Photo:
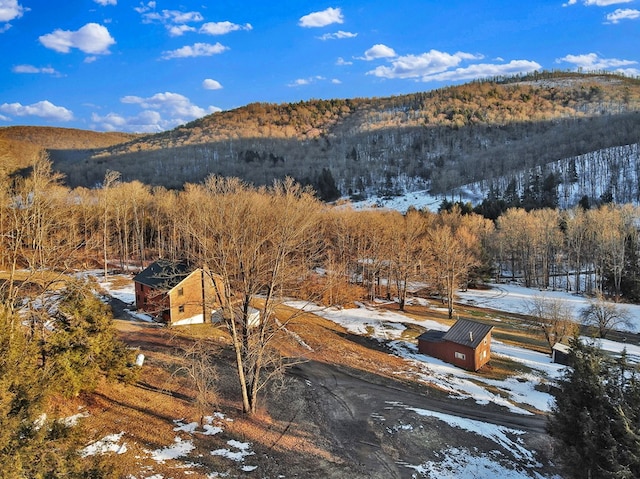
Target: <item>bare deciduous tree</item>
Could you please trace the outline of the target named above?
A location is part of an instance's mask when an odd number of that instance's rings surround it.
[[[203,425],[205,416],[207,411],[218,402],[218,397],[216,389],[216,383],[218,379],[217,369],[215,365],[216,357],[211,345],[207,343],[203,340],[199,339],[189,343],[189,344],[181,349],[180,356],[182,360],[182,365],[173,374],[178,374],[182,373],[186,375],[189,381],[195,390],[194,402],[198,410],[201,426]]]
[[[567,338],[573,337],[577,333],[578,326],[573,317],[572,311],[562,300],[538,295],[528,302],[528,312],[530,316],[530,325],[533,329],[542,333],[551,351],[555,344]]]
[[[101,196],[102,219],[103,233],[103,252],[104,276],[106,281],[108,274],[108,258],[110,238],[109,220],[112,213],[111,211],[112,201],[111,189],[119,183],[120,179],[120,173],[116,171],[108,170],[105,174],[102,185]]]
[[[470,269],[478,264],[478,261],[469,248],[469,244],[474,241],[474,237],[464,226],[454,232],[450,226],[444,225],[436,227],[428,233],[427,251],[428,273],[430,279],[436,284],[440,286],[446,297],[449,318],[453,318],[453,309],[454,297],[457,289],[466,278]]]
[[[606,301],[599,293],[595,298],[589,301],[589,305],[581,310],[580,317],[583,325],[597,327],[599,337],[604,339],[612,331],[621,326],[631,327],[631,317],[628,309],[618,304]]]
[[[182,223],[193,242],[194,260],[200,262],[213,274],[219,275],[221,279],[214,282],[222,317],[230,333],[234,348],[244,413],[256,413],[258,394],[267,383],[270,376],[268,369],[279,366],[278,356],[273,354],[273,341],[284,323],[277,322],[274,312],[277,305],[295,290],[319,259],[321,239],[316,235],[320,204],[310,191],[289,180],[277,183],[271,188],[254,189],[245,185],[238,180],[210,177],[203,187],[190,186],[185,191],[187,217]]]
[[[404,311],[409,283],[418,276],[420,261],[424,256],[425,238],[428,222],[424,215],[414,209],[403,215],[397,215],[393,224],[389,226],[391,230],[391,241],[389,253],[392,270],[396,285],[400,310]]]

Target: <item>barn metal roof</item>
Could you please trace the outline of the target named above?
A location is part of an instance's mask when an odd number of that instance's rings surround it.
[[[470,347],[475,349],[492,330],[493,326],[488,325],[474,321],[462,319],[459,319],[446,333],[443,337],[443,340]]]
[[[195,269],[185,261],[172,261],[163,259],[159,259],[147,267],[133,278],[134,281],[159,290],[163,290],[167,291],[172,289],[186,278]]]

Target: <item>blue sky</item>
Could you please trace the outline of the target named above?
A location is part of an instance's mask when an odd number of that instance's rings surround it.
[[[155,132],[169,129],[216,111],[236,108],[252,102],[294,102],[316,98],[380,97],[433,89],[493,75],[506,75],[544,69],[617,71],[640,77],[640,0],[383,0],[302,1],[298,0],[211,2],[184,0],[131,1],[127,0],[0,0],[0,125],[44,125],[110,131]]]

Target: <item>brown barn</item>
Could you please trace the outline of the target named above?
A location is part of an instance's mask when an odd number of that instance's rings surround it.
[[[142,311],[169,325],[189,324],[202,323],[210,320],[215,296],[215,292],[211,277],[201,268],[196,268],[185,262],[177,262],[160,259],[149,266],[134,277],[136,304],[137,310]]]
[[[458,320],[447,332],[430,330],[418,337],[418,349],[421,353],[432,356],[470,371],[477,371],[490,360],[491,336],[492,327],[478,322],[467,320]]]

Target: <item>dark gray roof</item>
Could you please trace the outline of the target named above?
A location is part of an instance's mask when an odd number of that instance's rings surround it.
[[[444,331],[432,330],[427,330],[419,336],[416,338],[419,340],[431,342],[435,342],[442,341],[445,334],[445,332]]]
[[[159,259],[153,263],[134,277],[134,281],[146,285],[155,289],[167,291],[173,288],[188,276],[195,269],[184,261],[172,261],[163,259]]]
[[[475,321],[459,319],[446,333],[443,337],[444,340],[470,347],[475,349],[490,332],[493,328],[493,326],[486,325]]]

